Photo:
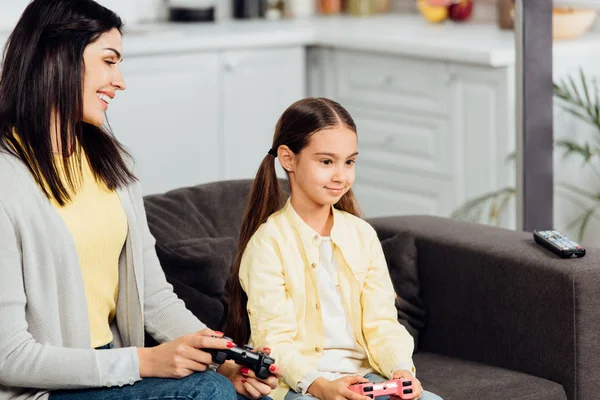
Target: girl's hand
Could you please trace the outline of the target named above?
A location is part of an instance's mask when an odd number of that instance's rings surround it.
[[[410,398],[414,400],[421,398],[422,393],[422,386],[419,380],[414,377],[410,371],[406,370],[399,370],[393,373],[392,379],[400,379],[402,378],[406,380],[411,380],[412,382],[413,397]],[[391,396],[392,399],[400,399],[399,397],[395,396]]]
[[[181,378],[191,375],[194,372],[205,371],[212,362],[212,358],[211,354],[200,349],[225,349],[236,346],[231,340],[222,339],[223,334],[209,329],[205,329],[201,331],[180,337],[170,342],[164,343],[158,346],[149,348],[137,348],[139,363],[140,377]]]
[[[358,375],[348,376],[332,381],[329,381],[323,378],[317,378],[309,388],[308,393],[321,400],[370,400],[369,397],[361,395],[350,390],[349,386],[355,383],[365,383],[369,381],[363,377]]]
[[[217,371],[227,377],[233,384],[237,393],[251,399],[259,399],[269,394],[273,389],[277,388],[278,380],[280,376],[280,372],[276,365],[271,365],[270,370],[271,374],[268,378],[264,380],[257,378],[253,371],[248,368],[241,366],[228,359]],[[262,347],[259,351],[270,354],[270,349]]]

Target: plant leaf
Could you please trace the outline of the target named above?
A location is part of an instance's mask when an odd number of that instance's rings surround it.
[[[592,158],[595,154],[590,147],[589,143],[586,142],[584,145],[580,145],[580,144],[570,140],[557,140],[555,143],[556,146],[564,149],[563,159],[569,156],[574,154],[579,155],[584,159],[584,163],[589,163]]]
[[[597,115],[594,113],[589,93],[587,81],[584,73],[582,68],[580,66],[579,71],[579,73],[585,97],[585,103],[584,107],[589,115],[595,120],[597,119]]]
[[[569,190],[578,194],[583,197],[587,198],[593,201],[597,201],[600,200],[599,195],[600,197],[600,193],[593,193],[580,188],[569,183],[563,182],[559,182],[558,181],[557,186],[561,186]]]
[[[468,201],[458,208],[453,211],[450,216],[451,218],[475,222],[481,221],[481,217],[486,208],[498,198],[506,195],[507,194],[515,193],[515,189],[512,187],[506,187],[499,190],[487,193],[477,197]],[[494,213],[494,209],[491,209],[487,219],[489,219],[490,215]],[[496,213],[499,217],[498,211],[497,209]]]
[[[595,212],[598,206],[599,205],[596,205],[584,212],[583,217],[579,228],[578,237],[578,242],[582,241],[587,227],[591,218]]]

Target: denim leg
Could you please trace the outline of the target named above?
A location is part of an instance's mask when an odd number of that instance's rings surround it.
[[[442,398],[430,392],[424,390],[419,400],[442,400]],[[387,381],[387,379],[382,377],[379,375],[374,373],[370,373],[370,374],[365,375],[365,378],[369,380],[371,382],[383,382]],[[378,399],[376,400],[389,400],[389,396],[380,396],[376,398]]]
[[[420,400],[443,400],[441,397],[433,393],[427,391],[423,391]]]
[[[135,384],[121,387],[101,388],[78,390],[68,390],[54,391],[50,393],[50,400],[167,400],[205,400],[209,399],[230,400],[237,400],[235,389],[229,380],[216,372],[208,371],[195,373],[187,377],[179,379],[155,378],[145,378]]]

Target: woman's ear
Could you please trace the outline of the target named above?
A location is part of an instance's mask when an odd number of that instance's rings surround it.
[[[284,170],[288,172],[293,172],[295,159],[295,154],[287,145],[282,145],[277,148],[277,153],[280,163]]]

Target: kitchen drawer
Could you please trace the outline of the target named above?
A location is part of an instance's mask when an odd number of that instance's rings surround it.
[[[425,215],[448,216],[456,204],[454,186],[451,179],[436,179],[421,175],[412,171],[392,170],[363,164],[356,166],[356,179],[353,190],[361,208],[367,218],[380,217],[394,215]]]
[[[348,109],[354,119],[357,126],[359,145],[359,165],[365,162],[394,170],[402,170],[411,169],[436,178],[448,177],[451,173],[453,164],[452,148],[453,144],[449,120],[442,117],[428,118],[419,115],[399,112],[395,113],[367,110],[349,105]]]
[[[352,103],[360,105],[393,110],[403,109],[425,113],[446,116],[449,111],[450,88],[451,76],[446,63],[429,60],[422,60],[398,56],[390,56],[361,52],[338,50],[335,55],[335,62],[337,70],[337,83],[336,98],[344,105]]]

